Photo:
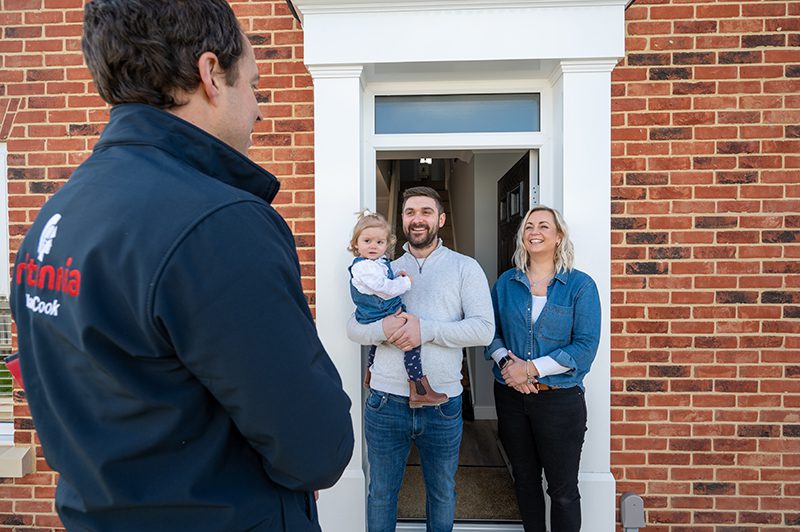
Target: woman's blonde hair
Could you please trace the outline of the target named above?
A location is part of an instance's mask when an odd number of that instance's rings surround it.
[[[529,210],[524,217],[516,235],[516,247],[513,258],[515,266],[522,271],[527,273],[529,260],[529,255],[524,243],[523,237],[526,223],[531,214],[538,211],[543,211],[550,212],[553,216],[558,234],[561,236],[561,242],[557,244],[554,255],[555,271],[558,272],[562,269],[572,270],[574,262],[574,248],[569,236],[568,228],[561,214],[555,209],[542,205],[537,205]]]
[[[358,219],[353,229],[351,239],[347,249],[355,256],[359,256],[357,249],[357,242],[360,235],[364,230],[371,228],[380,228],[385,230],[387,234],[387,253],[390,259],[396,242],[396,237],[393,233],[392,229],[390,225],[383,215],[366,209],[358,214]]]

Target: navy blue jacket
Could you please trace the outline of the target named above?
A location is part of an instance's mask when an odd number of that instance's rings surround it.
[[[92,154],[42,209],[20,248],[12,281],[12,309],[17,323],[22,370],[31,412],[48,464],[60,474],[56,497],[57,508],[66,529],[132,531],[319,531],[312,490],[333,486],[350,460],[354,443],[349,403],[336,370],[320,342],[300,282],[300,271],[292,233],[270,203],[280,187],[275,177],[211,135],[169,113],[139,103],[114,106],[110,120]]]

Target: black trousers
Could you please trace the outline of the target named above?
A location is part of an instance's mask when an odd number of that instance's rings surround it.
[[[584,393],[579,387],[542,391],[537,394],[522,394],[509,387],[495,381],[494,389],[499,435],[512,467],[516,495],[525,532],[545,532],[545,504],[542,486],[542,470],[547,480],[547,491],[551,501],[551,532],[579,532],[581,525],[580,495],[578,488],[578,476],[580,457],[585,434],[587,417]]]

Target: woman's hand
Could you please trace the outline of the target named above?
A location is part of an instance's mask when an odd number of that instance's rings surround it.
[[[529,370],[532,378],[537,373],[535,367],[531,363],[532,368],[528,367],[529,363],[517,357],[509,350],[507,355],[511,358],[511,362],[505,365],[501,372],[503,378],[507,385],[524,394],[535,393],[539,393],[535,385],[536,379],[532,379],[534,383],[528,384],[528,378]]]

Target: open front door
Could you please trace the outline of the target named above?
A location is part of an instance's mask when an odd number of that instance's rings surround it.
[[[497,182],[497,215],[498,219],[497,240],[497,273],[498,277],[504,272],[513,266],[513,255],[515,248],[515,236],[523,217],[529,209],[530,173],[530,152],[526,152],[524,156]]]

